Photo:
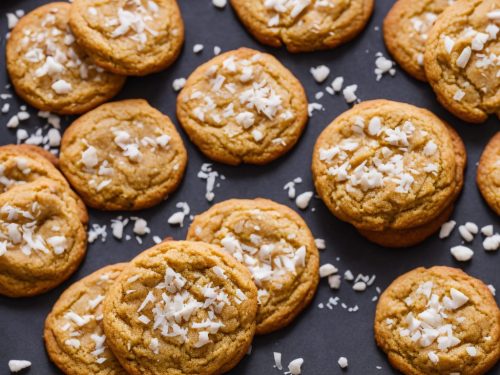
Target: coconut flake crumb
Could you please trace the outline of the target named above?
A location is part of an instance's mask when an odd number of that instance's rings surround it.
[[[442,239],[449,237],[449,236],[455,227],[456,225],[456,221],[452,220],[451,221],[445,222],[441,227],[439,234],[439,238]]]
[[[296,192],[295,185],[298,184],[302,183],[302,179],[301,177],[297,177],[291,181],[286,183],[283,188],[285,191],[286,189],[288,193],[288,197],[293,200],[296,196]]]
[[[172,84],[172,88],[177,92],[181,90],[185,85],[186,83],[186,79],[184,78],[178,78],[174,80]]]
[[[31,367],[32,363],[30,361],[24,360],[9,360],[8,365],[11,372],[18,372],[24,369]]]
[[[173,225],[178,225],[183,228],[185,218],[190,212],[190,208],[187,202],[178,202],[176,205],[177,208],[181,209],[181,211],[175,213],[170,216],[168,220],[168,224]]]
[[[452,247],[450,250],[451,253],[457,261],[468,261],[473,257],[474,253],[470,248],[460,245],[458,246]]]
[[[303,364],[304,363],[304,359],[302,358],[298,358],[291,361],[288,366],[289,372],[289,374],[293,375],[297,375],[301,374],[301,367]]]
[[[315,244],[316,246],[319,250],[323,250],[326,249],[326,244],[325,240],[320,238],[316,238],[315,240]]]
[[[200,170],[196,176],[201,179],[206,181],[206,190],[205,197],[207,201],[211,202],[215,198],[214,189],[220,185],[217,182],[218,176],[221,180],[225,180],[225,176],[220,174],[216,171],[213,170],[212,164],[208,163],[203,163]]]
[[[345,101],[349,104],[350,104],[358,100],[358,96],[357,98],[356,93],[358,87],[359,86],[355,84],[347,86],[343,90],[343,94]]]
[[[220,9],[224,8],[226,6],[227,2],[227,0],[212,0],[212,4],[216,7]]]
[[[334,274],[338,272],[338,269],[333,265],[329,263],[326,263],[319,268],[319,274],[321,278],[327,277]]]
[[[327,66],[323,65],[319,65],[321,66],[313,67],[310,69],[310,73],[311,73],[316,82],[321,83],[325,81],[328,77],[330,73],[330,69]]]
[[[279,352],[273,352],[274,359],[275,363],[275,368],[276,368],[281,371],[282,370],[283,370],[281,359],[282,359],[282,354]]]
[[[202,52],[204,48],[203,44],[195,44],[193,47],[193,53],[197,54],[198,53]]]
[[[310,202],[312,198],[314,193],[311,191],[306,191],[308,192],[301,193],[296,199],[296,203],[297,207],[303,210],[304,210],[308,207]]]
[[[381,80],[384,74],[388,73],[392,76],[394,76],[396,72],[395,67],[394,69],[395,63],[391,60],[386,58],[382,53],[383,52],[377,52],[376,54],[375,65],[376,66],[374,70],[376,76],[376,80],[379,81]]]
[[[343,367],[343,369],[348,367],[348,361],[346,357],[340,357],[338,360],[338,364],[342,369]]]

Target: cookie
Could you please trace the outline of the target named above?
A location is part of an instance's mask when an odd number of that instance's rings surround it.
[[[6,53],[6,65],[11,81],[16,92],[20,97],[31,105],[41,110],[65,114],[76,114],[83,113],[106,101],[118,93],[125,81],[125,77],[106,72],[96,66],[89,57],[76,42],[68,24],[70,7],[68,3],[56,2],[39,7],[20,19],[7,40]]]
[[[58,163],[58,159],[52,154],[38,147],[29,145],[5,145],[0,147],[0,194],[16,186],[35,181],[41,178],[47,178],[61,185],[60,191],[70,199],[74,200],[74,204],[78,205],[78,211],[81,223],[85,225],[88,223],[88,213],[86,208],[81,200],[70,188],[69,184],[59,170],[54,167],[54,163]]]
[[[164,200],[168,194],[174,191],[181,182],[187,163],[187,153],[182,140],[169,118],[150,106],[145,100],[138,99],[107,103],[80,117],[64,133],[61,144],[60,167],[66,177],[88,206],[99,209],[108,210],[138,210],[153,206]]]
[[[490,114],[496,114],[500,119],[500,82],[498,70],[500,51],[499,33],[500,19],[498,15],[500,8],[499,0],[458,0],[444,11],[438,18],[430,32],[426,45],[424,64],[426,75],[440,103],[455,115],[465,121],[476,123],[484,122]]]
[[[319,255],[312,235],[307,225],[299,215],[290,208],[266,199],[247,200],[243,199],[231,199],[215,205],[207,211],[195,217],[187,235],[187,240],[200,241],[220,246],[229,254],[248,268],[258,289],[257,334],[265,334],[282,328],[291,323],[313,298],[317,288],[319,276]]]
[[[85,254],[87,235],[79,216],[79,208],[60,184],[44,178],[40,178],[35,181],[17,186],[0,195],[0,294],[12,297],[25,297],[40,294],[55,287],[65,280],[77,269]]]
[[[450,0],[397,0],[383,21],[383,34],[386,47],[398,64],[410,75],[422,81],[426,81],[424,66],[424,59],[425,45],[430,30],[438,17],[450,4]]]
[[[122,263],[105,267],[78,281],[69,287],[59,298],[45,321],[44,339],[47,352],[51,360],[67,375],[123,375],[127,374],[108,347],[102,325],[102,302],[108,290],[124,268],[126,264]]]
[[[399,247],[410,246],[422,241],[439,228],[439,224],[446,220],[446,212],[451,213],[452,206],[462,188],[466,156],[465,148],[458,134],[429,111],[407,104],[384,100],[365,101],[337,117],[321,134],[314,147],[312,168],[314,182],[318,193],[331,212],[340,219],[350,223],[369,239],[386,246]]]
[[[291,149],[298,140],[304,129],[308,118],[307,108],[308,104],[302,84],[280,62],[270,55],[246,48],[241,48],[218,56],[199,67],[191,74],[177,100],[177,115],[181,124],[194,144],[210,159],[232,165],[243,163],[254,164],[265,164],[279,157]]]
[[[70,17],[70,26],[78,41],[86,50],[98,66],[117,74],[141,76],[165,69],[175,61],[180,53],[184,38],[184,26],[176,0],[75,0],[72,5]]]
[[[470,276],[458,269],[440,266],[427,269],[417,268],[397,278],[382,294],[377,305],[374,327],[375,338],[378,346],[386,353],[391,364],[405,375],[443,374],[457,374],[478,375],[486,373],[500,359],[500,311],[488,287],[481,281]]]
[[[498,215],[500,215],[500,132],[498,132],[489,142],[483,152],[478,165],[476,178],[478,187],[483,197],[494,212]]]
[[[306,52],[333,48],[354,38],[364,29],[371,15],[374,5],[374,0],[343,0],[339,1],[327,0],[271,1],[265,0],[231,0],[232,5],[238,16],[249,32],[261,43],[275,47],[285,46],[291,52]]]
[[[232,369],[247,352],[255,332],[255,316],[257,308],[257,291],[249,273],[243,266],[215,246],[198,242],[170,241],[160,244],[144,252],[132,260],[109,290],[104,301],[104,328],[108,344],[124,368],[132,375],[146,375],[155,374],[168,375],[201,374],[208,375],[221,374]]]

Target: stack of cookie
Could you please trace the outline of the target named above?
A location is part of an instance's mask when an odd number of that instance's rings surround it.
[[[0,147],[0,294],[12,297],[23,297],[36,295],[52,289],[68,278],[78,267],[86,252],[87,239],[86,235],[87,213],[85,206],[71,189],[63,176],[51,162],[53,156],[41,149],[31,146],[16,146],[11,145]]]
[[[498,23],[500,19],[498,0],[460,0],[456,1],[398,0],[394,5],[384,21],[384,38],[388,49],[400,66],[417,79],[429,82],[435,92],[440,103],[455,115],[465,121],[476,123],[484,122],[492,114],[500,117],[500,85],[498,69],[500,50]]]

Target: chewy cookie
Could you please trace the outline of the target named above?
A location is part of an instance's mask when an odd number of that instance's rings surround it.
[[[426,47],[424,62],[426,75],[441,104],[454,114],[467,122],[479,123],[485,121],[489,114],[496,114],[500,119],[500,79],[498,67],[500,63],[500,44],[498,40],[500,20],[500,2],[496,0],[458,0],[441,14],[430,32]]]
[[[184,26],[176,0],[74,0],[71,10],[70,25],[79,43],[86,49],[97,65],[105,69],[118,74],[140,76],[163,70],[173,63],[179,55],[184,39]]]
[[[89,206],[105,210],[137,210],[153,206],[160,202],[180,184],[186,167],[187,153],[181,138],[169,118],[150,106],[145,100],[137,99],[104,104],[76,120],[64,133],[61,144],[60,165],[61,169],[71,184]]]
[[[215,246],[197,242],[179,241],[168,241],[160,244],[144,252],[132,260],[109,290],[104,301],[104,327],[108,343],[122,365],[130,374],[139,375],[160,374],[164,375],[203,374],[208,375],[221,374],[233,368],[246,353],[252,341],[255,329],[255,316],[257,308],[257,291],[249,273],[243,266]]]
[[[373,9],[374,0],[244,0],[231,0],[232,5],[240,19],[252,35],[262,43],[276,47],[284,45],[290,52],[306,52],[333,48],[352,39],[362,31],[368,21]]]
[[[385,43],[390,53],[401,67],[413,77],[426,82],[424,66],[424,59],[425,45],[429,32],[436,20],[439,14],[443,12],[454,0],[398,0],[394,4],[384,20],[383,29],[383,34]]]
[[[126,264],[122,263],[105,267],[78,281],[68,288],[59,298],[45,322],[44,337],[47,352],[52,361],[67,375],[127,375],[108,347],[102,325],[102,302],[108,290],[120,274]]]
[[[70,188],[69,184],[59,170],[54,167],[54,163],[58,165],[58,159],[51,153],[41,148],[30,145],[6,145],[0,147],[0,194],[5,192],[16,186],[35,181],[41,178],[47,178],[61,185],[60,191],[66,195],[68,199],[72,199],[78,207],[79,216],[82,223],[86,225],[88,221],[88,215],[86,207],[81,200]]]
[[[365,101],[337,117],[321,134],[314,147],[312,168],[315,185],[318,193],[331,212],[340,219],[351,223],[368,239],[384,246],[397,247],[410,246],[422,241],[436,230],[449,216],[454,202],[462,188],[466,156],[464,145],[456,132],[429,111],[407,104],[383,100]]]
[[[488,287],[481,281],[470,276],[458,269],[446,267],[433,267],[429,269],[418,268],[398,277],[381,296],[377,305],[374,328],[377,345],[386,353],[391,364],[405,375],[443,374],[457,374],[478,375],[486,373],[500,359],[500,311]]]
[[[0,294],[12,297],[23,297],[36,295],[47,291],[58,285],[70,276],[77,268],[85,255],[87,234],[84,226],[80,220],[80,209],[69,195],[63,185],[44,178],[39,178],[33,182],[17,186],[0,195]]]
[[[69,14],[71,5],[67,3],[57,2],[42,6],[22,17],[11,33],[6,45],[6,63],[10,78],[17,94],[24,100],[38,109],[64,114],[77,114],[85,112],[108,100],[120,90],[125,81],[125,77],[106,72],[96,66],[88,56],[77,44],[68,24]]]
[[[242,163],[257,164],[265,164],[281,156],[293,147],[304,130],[308,118],[307,107],[307,100],[302,84],[280,62],[270,55],[246,48],[242,48],[221,55],[200,66],[192,73],[177,100],[177,117],[190,138],[206,156],[216,161],[233,165]]]
[[[246,200],[242,199],[233,199],[215,205],[206,212],[196,216],[188,231],[187,240],[201,241],[221,246],[229,254],[248,268],[258,289],[257,334],[265,334],[285,327],[307,306],[314,296],[318,283],[319,255],[312,234],[303,219],[294,211],[287,207],[265,199]]]
[[[500,132],[498,132],[490,141],[486,147],[480,159],[477,171],[477,184],[482,195],[490,207],[500,216]]]

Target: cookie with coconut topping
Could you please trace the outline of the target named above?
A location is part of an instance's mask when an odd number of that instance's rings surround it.
[[[466,121],[476,123],[484,122],[491,115],[497,115],[500,119],[500,44],[499,40],[500,14],[500,2],[496,0],[458,0],[441,14],[429,34],[425,52],[424,65],[427,77],[441,104],[455,115]]]
[[[377,306],[374,327],[376,341],[379,347],[387,353],[390,363],[397,369],[407,375],[440,374],[457,374],[478,375],[483,374],[493,367],[500,357],[500,311],[491,292],[483,282],[470,276],[458,269],[447,267],[433,267],[428,269],[418,268],[398,277],[381,296]]]
[[[231,0],[231,4],[242,22],[251,34],[262,43],[276,47],[285,46],[290,52],[306,52],[333,48],[352,39],[362,31],[369,19],[373,9],[374,0],[343,0],[339,1],[329,0]]]
[[[241,48],[218,56],[198,68],[191,74],[177,100],[177,117],[190,138],[206,156],[216,161],[233,165],[242,163],[257,164],[265,164],[279,157],[291,149],[298,140],[304,129],[307,121],[307,100],[302,84],[280,62],[270,55],[246,48]]]
[[[493,211],[500,215],[500,132],[498,132],[489,142],[483,152],[478,165],[476,180],[481,194]]]
[[[419,80],[426,81],[424,66],[424,59],[425,45],[429,32],[436,20],[439,14],[443,12],[454,0],[403,0],[395,2],[384,20],[383,29],[384,40],[388,50],[400,66],[408,73]]]
[[[423,240],[435,231],[451,212],[453,203],[461,190],[466,159],[464,146],[458,135],[443,122],[429,111],[407,104],[383,100],[362,102],[338,117],[323,132],[318,139],[314,148],[312,168],[315,185],[319,195],[335,216],[354,225],[366,238],[385,246],[401,247],[413,245]]]
[[[45,178],[40,178],[33,182],[17,186],[0,195],[0,294],[12,297],[23,297],[37,295],[54,288],[70,276],[78,267],[86,252],[86,232],[79,216],[79,209],[74,200],[62,191],[65,187],[58,183],[53,182]]]
[[[206,242],[221,246],[229,254],[248,268],[258,289],[257,334],[264,334],[280,329],[291,323],[313,298],[318,284],[319,255],[312,234],[303,219],[294,211],[287,207],[269,200],[263,199],[246,200],[242,199],[232,199],[215,205],[206,212],[196,216],[188,231],[187,239]]]
[[[187,164],[187,152],[180,136],[169,118],[150,106],[145,100],[137,99],[104,104],[76,120],[64,133],[61,144],[60,165],[63,172],[75,189],[89,206],[105,210],[137,210],[147,208],[159,203],[180,184]]]
[[[102,375],[123,375],[127,374],[108,347],[102,325],[103,314],[102,302],[109,288],[121,273],[126,264],[122,263],[105,267],[78,281],[68,288],[59,298],[45,321],[44,339],[47,352],[52,361],[66,374],[75,375],[85,375],[89,374]]]
[[[180,53],[184,38],[184,26],[176,0],[74,0],[71,10],[70,21],[71,28],[80,44],[85,48],[98,66],[117,74],[141,76],[165,69],[175,61]]]
[[[144,252],[131,261],[108,292],[104,301],[104,327],[108,344],[124,368],[131,374],[138,375],[161,374],[165,375],[202,374],[211,375],[224,373],[234,367],[247,352],[255,331],[255,318],[257,307],[257,291],[249,273],[243,266],[216,246],[198,242],[180,241],[168,241],[160,244]]]
[[[22,17],[11,33],[6,45],[6,63],[8,72],[16,93],[24,100],[38,109],[63,114],[77,114],[85,112],[108,100],[120,90],[125,81],[125,77],[106,72],[96,66],[89,57],[76,42],[68,26],[70,3],[55,2],[42,6]]]
[[[0,194],[1,194],[17,186],[35,181],[41,178],[47,178],[58,183],[64,188],[60,190],[67,198],[74,200],[79,209],[78,210],[81,222],[86,225],[88,221],[88,212],[83,202],[71,189],[68,183],[59,170],[54,167],[54,158],[58,164],[58,159],[50,153],[38,147],[29,145],[5,145],[0,147]]]

